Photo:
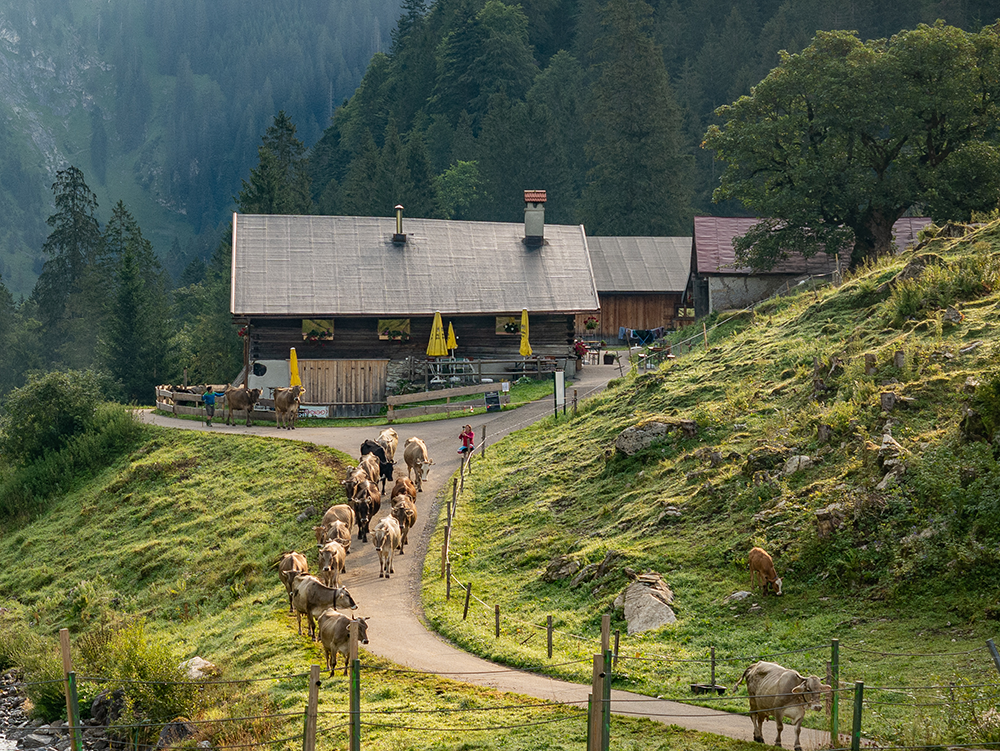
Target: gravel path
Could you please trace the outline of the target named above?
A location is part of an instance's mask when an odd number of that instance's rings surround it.
[[[357,615],[370,617],[368,650],[403,666],[478,685],[552,701],[586,703],[590,687],[504,667],[463,652],[426,628],[420,598],[422,565],[440,506],[451,494],[450,478],[460,467],[458,435],[464,422],[472,423],[478,443],[482,438],[484,425],[489,444],[553,412],[552,399],[544,399],[507,412],[396,426],[400,438],[397,460],[402,467],[402,444],[413,434],[424,440],[435,463],[417,501],[418,523],[411,533],[407,554],[395,557],[393,579],[378,579],[378,561],[372,546],[355,542],[342,583],[349,588],[359,604]],[[666,724],[752,741],[751,721],[747,717],[616,690],[612,692],[612,710],[615,714],[645,717]],[[265,426],[225,426],[217,421],[210,429],[200,422],[172,418],[143,411],[145,422],[168,427],[228,434],[249,434],[306,441],[331,446],[356,457],[362,440],[376,436],[383,426],[356,428],[299,428],[292,432]],[[567,389],[569,400],[576,388],[580,399],[602,390],[609,380],[619,376],[618,366],[589,365]],[[824,748],[829,734],[803,728],[801,738],[804,749]],[[769,722],[764,737],[772,743],[775,727]]]

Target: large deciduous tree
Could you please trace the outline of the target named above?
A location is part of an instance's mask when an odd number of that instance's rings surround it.
[[[750,94],[716,111],[723,124],[709,128],[703,144],[727,165],[713,199],[736,199],[766,219],[736,241],[737,258],[759,269],[769,269],[790,253],[832,252],[853,242],[852,267],[893,249],[892,224],[912,209],[929,212],[934,219],[967,219],[971,212],[996,208],[1000,194],[1000,150],[997,146],[1000,86],[1000,26],[988,27],[976,34],[939,23],[921,26],[886,39],[863,42],[853,32],[820,32],[800,55],[783,53],[780,63]]]

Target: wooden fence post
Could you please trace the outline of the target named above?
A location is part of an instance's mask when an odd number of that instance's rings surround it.
[[[588,751],[601,751],[602,726],[603,686],[604,667],[602,654],[596,654],[593,658],[592,683],[592,701],[588,735],[590,740]]]
[[[500,637],[500,605],[496,603],[495,608],[495,636],[498,640]]]
[[[610,649],[605,651],[603,659],[602,693],[602,717],[601,740],[601,751],[609,751],[610,745],[611,701],[612,678],[611,671],[611,667],[612,657]]]
[[[573,413],[574,417],[577,416],[578,410],[578,390],[574,388],[573,393]]]
[[[458,487],[458,483],[457,479],[453,479],[452,507],[452,514],[457,513]]]
[[[472,587],[471,581],[467,586],[464,606],[463,613],[463,621],[467,619]]]
[[[553,618],[550,614],[547,618],[547,654],[549,659],[552,659],[553,649]]]
[[[703,332],[704,344],[707,351],[708,348],[708,344],[707,325],[704,321],[703,323]]]
[[[713,645],[710,649],[710,664],[711,668],[710,677],[710,685],[713,691],[716,684],[716,659],[715,648]]]
[[[303,751],[314,751],[316,741],[317,721],[318,694],[320,671],[319,665],[311,665],[310,670],[308,700],[306,712],[306,718],[305,731],[303,743]]]
[[[449,560],[446,565],[446,601],[450,601],[451,587],[451,564]]]
[[[610,614],[602,614],[601,635],[601,644],[602,654],[607,652],[610,647]]]
[[[614,669],[616,669],[618,660],[619,652],[620,634],[620,630],[616,629],[614,633],[614,653],[612,667]]]
[[[482,433],[483,437],[481,447],[482,451],[482,455],[485,459],[486,455],[486,451],[487,443],[486,439],[487,431],[487,426],[485,423],[482,428]]]
[[[450,524],[445,527],[444,539],[442,549],[442,577],[445,577],[450,571],[449,551],[451,531],[451,526]],[[450,578],[449,580],[449,589],[450,587]]]

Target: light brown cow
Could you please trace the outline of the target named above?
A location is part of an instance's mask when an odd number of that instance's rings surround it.
[[[292,601],[292,584],[296,575],[300,573],[308,574],[308,564],[305,556],[295,551],[291,551],[283,554],[278,566],[279,577],[286,589],[288,595],[290,612],[293,612]]]
[[[349,627],[351,623],[358,623],[358,643],[363,644],[369,644],[367,633],[367,618],[351,619],[337,612],[333,609],[328,609],[319,616],[319,634],[326,657],[326,665],[330,672],[330,677],[334,675],[338,654],[344,654],[344,675],[347,674],[350,659],[349,650],[350,640]]]
[[[308,635],[311,639],[316,640],[315,618],[328,608],[337,608],[344,607],[352,610],[357,609],[357,605],[347,589],[343,587],[330,588],[324,585],[317,577],[306,574],[297,574],[293,580],[292,589],[292,604],[297,616],[298,632],[301,636],[301,619],[303,614],[307,616]]]
[[[777,595],[782,595],[782,579],[776,575],[771,556],[760,547],[755,547],[749,552],[748,560],[751,576],[751,590],[755,585],[755,580],[759,578],[764,596],[771,590]]]
[[[340,575],[345,569],[346,551],[340,543],[335,541],[330,541],[319,546],[318,553],[319,572],[325,585],[329,587],[340,587]]]
[[[415,503],[417,495],[417,489],[413,482],[407,477],[401,477],[396,480],[389,497],[394,501],[397,496],[402,495],[408,495]]]
[[[380,520],[372,533],[372,540],[380,562],[380,571],[379,578],[389,579],[394,570],[392,565],[393,553],[401,545],[401,533],[397,520],[390,515]]]
[[[317,541],[320,546],[331,541],[340,543],[345,551],[345,555],[350,555],[351,532],[345,523],[336,519],[327,527],[317,527],[321,532],[317,534]]]
[[[301,396],[305,393],[305,389],[300,385],[289,387],[282,387],[274,388],[273,395],[277,427],[279,428],[294,429],[298,414]]]
[[[401,534],[401,538],[398,551],[401,555],[404,554],[404,547],[408,542],[408,530],[417,523],[417,512],[415,504],[408,495],[402,494],[393,498],[391,510],[391,514],[398,522]]]
[[[335,504],[327,509],[320,523],[321,526],[328,527],[335,521],[342,521],[349,529],[352,528],[355,522],[355,515],[352,507],[348,504]]]
[[[356,486],[360,483],[370,479],[368,472],[360,467],[349,467],[346,478],[342,481],[348,502],[352,502],[354,495]]]
[[[807,709],[822,710],[822,694],[831,691],[831,686],[823,684],[817,676],[804,677],[796,671],[785,668],[779,664],[761,661],[754,663],[748,667],[732,690],[734,694],[740,683],[746,680],[753,726],[754,741],[763,743],[763,722],[773,715],[777,728],[776,746],[781,747],[781,736],[784,718],[794,723],[795,735],[794,750],[801,751],[799,739],[802,721]]]
[[[261,394],[260,388],[248,389],[243,386],[237,387],[227,386],[224,393],[225,401],[224,407],[227,417],[226,423],[233,426],[233,411],[243,411],[246,415],[246,426],[252,426],[252,414],[255,405]]]
[[[362,456],[359,462],[358,469],[364,470],[367,474],[370,481],[374,483],[378,482],[381,476],[381,468],[378,457],[370,453]]]
[[[391,428],[387,428],[381,432],[377,438],[375,439],[377,443],[383,447],[386,457],[386,461],[390,462],[394,462],[394,454],[398,444],[398,435],[395,430]]]
[[[428,478],[429,466],[435,464],[429,457],[425,443],[420,438],[411,437],[404,443],[404,457],[408,470],[408,477],[415,472],[415,483],[418,492],[422,492],[422,481]]]

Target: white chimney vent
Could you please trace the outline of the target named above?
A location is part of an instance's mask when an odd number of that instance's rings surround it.
[[[546,190],[524,190],[525,208],[525,244],[531,246],[541,246],[544,241],[544,205],[546,201]]]

